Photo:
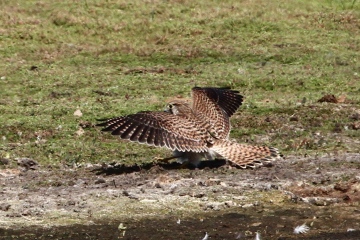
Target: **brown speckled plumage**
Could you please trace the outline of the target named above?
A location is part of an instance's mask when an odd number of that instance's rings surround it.
[[[278,150],[274,148],[263,146],[254,146],[236,143],[228,139],[230,131],[230,118],[236,111],[242,103],[243,98],[238,91],[234,91],[227,88],[202,88],[196,87],[192,89],[192,104],[177,100],[169,103],[167,111],[161,112],[152,112],[146,111],[124,116],[108,119],[96,126],[104,126],[103,131],[110,131],[114,135],[119,135],[122,139],[154,146],[159,147],[165,147],[174,151],[174,156],[191,162],[195,164],[199,162],[202,158],[224,158],[244,168],[260,165],[264,162],[270,162],[280,157]]]

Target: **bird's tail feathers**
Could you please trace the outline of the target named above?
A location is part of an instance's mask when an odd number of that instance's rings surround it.
[[[278,149],[272,147],[262,146],[256,146],[244,144],[240,144],[229,140],[220,140],[215,142],[211,149],[226,159],[237,165],[242,168],[248,168],[246,167],[254,168],[258,166],[264,165],[264,163],[270,163],[276,160],[281,158],[281,154],[279,153]]]

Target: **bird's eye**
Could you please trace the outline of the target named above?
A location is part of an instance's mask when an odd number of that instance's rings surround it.
[[[170,109],[172,109],[173,105],[171,104],[169,104],[168,107]]]

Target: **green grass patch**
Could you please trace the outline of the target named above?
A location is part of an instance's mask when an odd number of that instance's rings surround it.
[[[192,86],[229,86],[240,91],[245,97],[244,105],[234,118],[232,136],[240,141],[276,146],[286,154],[319,153],[337,151],[360,151],[357,142],[359,131],[351,127],[357,120],[350,117],[360,109],[360,9],[358,1],[287,1],[283,3],[263,1],[149,1],[107,1],[101,0],[44,2],[19,0],[13,1],[5,0],[0,3],[0,87],[0,157],[30,157],[44,164],[103,162],[119,161],[128,163],[153,161],[153,157],[163,157],[168,151],[120,141],[94,128],[95,119],[133,113],[143,110],[162,110],[167,99],[176,96],[188,97]],[[337,104],[316,102],[326,94],[333,94],[337,97],[344,97],[345,101]],[[81,110],[82,117],[73,116],[77,108]]]

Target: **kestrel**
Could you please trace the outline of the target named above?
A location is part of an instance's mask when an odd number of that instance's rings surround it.
[[[111,131],[112,135],[119,135],[121,139],[125,139],[131,141],[158,147],[164,147],[173,150],[173,157],[167,159],[177,158],[182,162],[186,161],[195,165],[199,164],[202,159],[225,159],[243,168],[249,167],[253,167],[267,163],[280,158],[280,154],[276,148],[264,146],[256,146],[237,143],[229,139],[230,127],[230,118],[242,104],[243,98],[238,92],[228,88],[194,87],[192,90],[192,104],[182,100],[175,100],[168,103],[165,111],[144,111],[129,115],[112,118],[96,125],[105,127],[101,131]]]

